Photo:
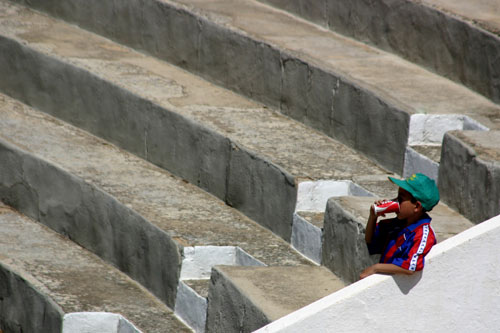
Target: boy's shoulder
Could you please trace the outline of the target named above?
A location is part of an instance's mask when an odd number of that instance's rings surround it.
[[[412,231],[418,229],[416,228],[421,228],[425,225],[430,225],[432,218],[426,213],[424,213],[422,217],[417,221],[412,224],[411,224],[407,227]]]

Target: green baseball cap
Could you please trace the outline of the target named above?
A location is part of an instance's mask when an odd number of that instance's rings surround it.
[[[391,182],[411,193],[414,198],[420,202],[425,210],[429,211],[439,202],[440,198],[439,191],[434,180],[421,173],[416,173],[406,179],[402,180],[396,179],[392,177],[388,177]]]

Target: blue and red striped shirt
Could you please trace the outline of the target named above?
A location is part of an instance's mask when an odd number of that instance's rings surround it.
[[[436,243],[436,238],[433,230],[430,225],[431,219],[426,213],[423,218],[407,227],[405,220],[392,219],[382,220],[377,224],[372,241],[368,246],[370,254],[381,254],[380,263],[391,263],[406,269],[413,271],[418,271],[423,269],[425,261],[424,258],[431,249]]]

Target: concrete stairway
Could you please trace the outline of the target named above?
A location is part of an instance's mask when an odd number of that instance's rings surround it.
[[[475,128],[497,129],[499,108],[494,103],[459,85],[390,54],[344,37],[252,0],[225,1],[211,0],[150,1],[143,3],[128,1],[119,5],[108,2],[96,4],[90,11],[86,3],[76,0],[62,5],[44,1],[30,1],[30,5],[141,50],[200,74],[211,80],[266,104],[339,140],[372,158],[391,171],[403,174],[407,145],[436,144],[432,136],[430,142],[419,142],[428,134],[419,132],[419,125],[441,120],[440,133],[435,133],[439,142],[445,130]],[[414,156],[435,167],[431,156],[421,156],[422,149],[413,149],[407,155]],[[449,117],[455,119],[450,124]]]
[[[4,200],[108,261],[152,291],[155,296],[171,307],[192,326],[200,325],[199,318],[190,323],[185,303],[197,297],[190,285],[201,279],[207,283],[212,265],[218,264],[261,265],[311,265],[308,261],[295,251],[283,240],[210,195],[162,170],[99,139],[47,115],[34,110],[4,95],[0,95],[2,120],[0,124],[1,133],[0,164],[1,175],[0,194]],[[331,273],[331,280],[339,280]]]
[[[146,287],[198,331],[202,331],[208,304],[209,330],[222,324],[245,331],[259,327],[243,311],[230,316],[220,302],[210,301],[227,295],[223,285],[238,292],[231,294],[264,324],[278,317],[266,313],[266,300],[246,293],[253,288],[261,295],[275,287],[274,300],[289,300],[291,286],[309,278],[309,296],[282,311],[281,316],[345,285],[337,276],[313,265],[288,246],[287,240],[316,263],[327,255],[322,239],[322,218],[328,197],[343,195],[392,197],[394,190],[386,179],[390,172],[405,173],[422,166],[404,166],[425,156],[435,156],[445,129],[497,129],[500,107],[480,95],[392,55],[325,30],[286,13],[253,1],[146,1],[142,2],[18,1],[120,42],[115,42],[58,20],[3,0],[0,4],[0,85],[1,107],[0,132],[2,148],[0,198],[102,257]],[[175,64],[253,99],[246,99],[171,64]],[[103,141],[23,104],[31,106],[101,137]],[[212,266],[219,264],[275,267],[215,268],[208,288]],[[281,269],[308,273],[288,274],[287,280],[275,272]],[[431,131],[423,125],[445,120]],[[458,215],[449,209],[443,215],[453,218]],[[434,157],[433,172],[437,174],[438,158]],[[267,275],[265,286],[257,277]],[[352,282],[352,277],[340,275],[344,281]],[[463,229],[460,225],[449,233],[454,234]],[[452,168],[455,154],[449,154]],[[455,123],[449,127],[451,113]],[[214,195],[209,195],[187,181]]]
[[[4,332],[71,332],[70,327],[80,330],[85,326],[78,327],[71,323],[71,316],[82,316],[81,312],[88,312],[87,317],[91,317],[91,312],[109,312],[120,313],[133,322],[135,326],[130,326],[128,332],[133,332],[137,329],[147,332],[189,332],[190,330],[176,318],[170,309],[156,299],[148,292],[124,274],[74,243],[40,224],[22,215],[0,202],[0,227],[2,234],[0,242],[0,250],[2,254],[0,261],[1,298],[0,309],[1,327]],[[125,330],[127,323],[120,323]]]
[[[224,90],[170,65],[69,25],[18,7],[10,6],[4,9],[2,51],[6,59],[2,64],[2,90],[15,98],[85,129],[196,184],[233,206],[288,241],[291,236],[292,215],[296,204],[297,188],[302,180],[352,180],[357,176],[372,176],[386,175],[386,171],[355,151],[263,106]]]
[[[500,31],[500,11],[497,1],[487,0],[472,2],[465,0],[425,0],[421,1],[405,0],[368,2],[360,0],[349,1],[333,0],[305,1],[301,0],[260,0],[296,14],[324,27],[372,44],[390,52],[395,53],[413,62],[424,66],[444,76],[461,83],[497,102],[500,102],[500,90],[497,80],[500,69],[495,63],[500,46],[498,35]]]

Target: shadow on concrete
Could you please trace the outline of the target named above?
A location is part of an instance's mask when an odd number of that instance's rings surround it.
[[[397,286],[398,286],[402,293],[406,295],[410,292],[413,287],[417,285],[420,280],[422,279],[423,271],[419,271],[414,273],[414,274],[410,276],[400,275],[394,275],[393,278]]]

